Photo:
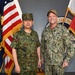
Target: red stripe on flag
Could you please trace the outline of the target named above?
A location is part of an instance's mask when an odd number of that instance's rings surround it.
[[[6,69],[9,69],[13,61],[11,59],[9,62],[7,62],[6,66],[5,64]]]
[[[12,6],[11,6],[4,11],[4,15],[5,15],[16,8],[16,6],[14,5]]]
[[[12,36],[10,36],[8,37],[11,42],[12,40]]]
[[[14,27],[20,23],[21,23],[21,20],[20,19],[15,22],[3,32],[3,36],[5,36],[9,31],[13,29],[13,27]]]
[[[4,26],[6,24],[17,16],[19,15],[18,12],[13,13],[15,14],[11,14],[11,16],[7,16],[9,17],[4,21]]]
[[[11,54],[12,52],[11,47],[6,43],[8,42],[5,42],[5,45],[7,49],[8,49]]]

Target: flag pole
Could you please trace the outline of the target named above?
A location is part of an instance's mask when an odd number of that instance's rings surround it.
[[[63,19],[63,25],[65,23],[66,17],[68,13],[68,9],[67,7],[66,13]]]

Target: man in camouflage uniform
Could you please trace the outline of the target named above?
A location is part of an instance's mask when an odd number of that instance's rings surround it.
[[[57,22],[57,18],[58,18],[56,10],[50,10],[47,14],[48,19],[49,23],[49,26],[44,29],[42,34],[41,43],[41,50],[43,54],[45,65],[45,75],[63,75],[64,73],[64,69],[67,65],[68,67],[68,64],[71,58],[74,54],[74,48],[71,41],[70,42],[69,32],[64,25],[58,24]]]
[[[41,67],[40,56],[40,44],[37,32],[36,32],[33,30],[31,28],[33,24],[33,17],[32,13],[24,13],[22,16],[24,27],[24,29],[22,29],[15,34],[14,33],[12,44],[11,45],[12,49],[12,53],[15,65],[15,70],[17,73],[21,73],[18,75],[36,75],[37,64],[38,62],[38,67]],[[38,56],[38,60],[37,58]]]

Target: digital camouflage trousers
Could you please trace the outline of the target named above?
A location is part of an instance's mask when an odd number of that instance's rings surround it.
[[[45,75],[64,75],[64,69],[61,67],[57,65],[49,65],[45,67]]]

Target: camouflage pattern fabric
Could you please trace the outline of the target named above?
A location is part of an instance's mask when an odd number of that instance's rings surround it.
[[[42,38],[41,43],[41,49],[45,62],[45,71],[50,71],[50,68],[46,66],[49,65],[55,65],[62,66],[63,61],[68,61],[69,62],[71,58],[72,56],[73,58],[74,52],[74,47],[70,39],[70,35],[68,29],[66,29],[66,27],[60,24],[58,24],[54,29],[50,29],[50,27],[49,26],[44,29],[42,35],[42,36],[41,40]],[[45,74],[48,75],[50,74]],[[58,75],[60,75],[59,73]]]
[[[12,38],[14,38],[12,43],[11,46],[11,47],[16,49],[17,53],[18,61],[21,68],[21,74],[20,75],[29,75],[27,74],[22,74],[23,73],[29,71],[27,72],[32,71],[36,71],[37,67],[37,47],[41,46],[40,45],[39,39],[37,33],[36,32],[32,30],[32,32],[30,34],[25,32],[23,29],[22,30],[18,32],[15,34],[14,33],[14,37]],[[33,75],[34,75],[34,74],[33,73]]]
[[[36,72],[34,71],[28,71],[24,72],[24,71],[19,74],[17,75],[36,75]]]
[[[45,71],[45,75],[64,75],[64,69],[62,67],[55,65],[44,65],[46,66],[45,69],[46,67]]]

